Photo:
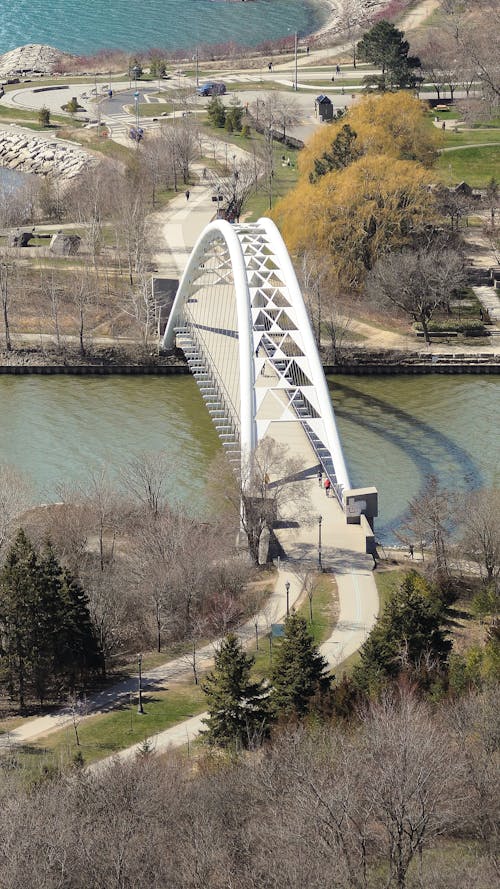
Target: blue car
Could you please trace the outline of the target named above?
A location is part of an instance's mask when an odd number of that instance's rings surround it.
[[[209,81],[197,87],[196,91],[198,95],[206,97],[207,96],[211,96],[224,95],[226,92],[226,85],[222,82]]]

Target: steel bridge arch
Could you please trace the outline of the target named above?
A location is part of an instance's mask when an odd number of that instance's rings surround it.
[[[273,415],[274,422],[295,420],[305,431],[324,473],[329,477],[341,504],[343,490],[351,487],[326,380],[299,285],[286,247],[277,228],[269,218],[261,218],[255,223],[233,225],[223,220],[215,220],[204,229],[193,249],[180,282],[161,344],[165,351],[177,345],[183,350],[226,451],[238,470],[267,432]],[[262,389],[262,377],[266,372],[271,381],[267,388]]]

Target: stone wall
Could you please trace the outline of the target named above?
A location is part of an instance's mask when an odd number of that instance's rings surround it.
[[[0,165],[21,172],[58,177],[67,180],[71,180],[85,168],[97,162],[93,157],[77,147],[70,144],[17,132],[0,131]]]

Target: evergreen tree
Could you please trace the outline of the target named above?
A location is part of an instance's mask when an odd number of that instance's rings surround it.
[[[33,628],[36,611],[36,577],[38,568],[36,554],[30,542],[21,529],[7,554],[5,564],[0,574],[0,677],[7,686],[9,696],[18,700],[20,708],[24,708],[27,689],[31,680],[34,652]]]
[[[237,97],[233,97],[229,102],[229,106],[226,110],[226,125],[228,120],[230,121],[232,127],[232,131],[241,132],[242,128],[243,107]]]
[[[402,88],[415,86],[418,80],[414,73],[414,68],[420,68],[420,60],[416,57],[409,56],[409,43],[404,39],[404,33],[387,21],[382,20],[365,33],[358,45],[358,58],[378,66],[382,69],[382,76],[370,75],[365,78],[366,86],[376,86],[383,91],[388,86]]]
[[[239,641],[234,634],[229,634],[222,642],[215,656],[215,666],[202,683],[201,687],[207,697],[209,716],[205,721],[207,728],[204,733],[209,744],[229,748],[246,748],[266,734],[268,721],[267,693],[262,681],[252,682],[249,675],[255,659],[245,654]]]
[[[315,182],[320,177],[333,170],[341,170],[348,166],[360,156],[362,152],[359,146],[356,145],[357,135],[355,131],[351,128],[349,124],[344,124],[340,131],[332,142],[329,150],[323,153],[321,157],[314,159],[314,172],[309,173],[309,178],[310,182]]]
[[[78,681],[84,683],[90,673],[101,665],[99,646],[92,625],[86,596],[72,576],[62,568],[49,544],[39,557],[24,531],[20,530],[7,556],[5,564],[0,574],[0,680],[6,684],[9,694],[18,700],[20,707],[24,707],[27,694],[34,694],[42,705],[50,693],[58,695],[67,688],[73,690]]]
[[[361,662],[355,667],[354,678],[357,685],[366,691],[377,691],[386,681],[397,678],[406,665],[418,672],[426,656],[437,667],[447,660],[451,645],[442,627],[443,611],[441,601],[432,599],[430,587],[425,588],[422,579],[414,572],[409,572],[400,587],[386,604],[380,617],[360,650]]]
[[[226,112],[224,104],[218,96],[213,96],[207,104],[207,114],[210,122],[213,127],[222,128],[224,127],[226,119]]]
[[[270,698],[271,708],[275,716],[296,717],[301,718],[311,709],[312,699],[317,696],[324,696],[330,689],[331,677],[327,675],[328,665],[315,644],[307,626],[306,620],[293,611],[285,621],[285,634],[278,646],[273,661],[272,678],[272,688]]]

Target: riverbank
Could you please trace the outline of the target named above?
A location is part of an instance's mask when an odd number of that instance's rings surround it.
[[[54,374],[91,375],[183,375],[191,373],[181,353],[169,354],[158,354],[152,350],[131,347],[106,347],[89,349],[83,356],[78,349],[67,348],[63,351],[49,348],[39,349],[31,346],[10,351],[0,350],[0,375],[47,375]],[[500,374],[500,360],[498,355],[480,352],[470,354],[455,352],[444,353],[416,352],[403,353],[392,350],[369,351],[353,350],[335,364],[323,361],[324,372],[328,375],[466,374]]]

